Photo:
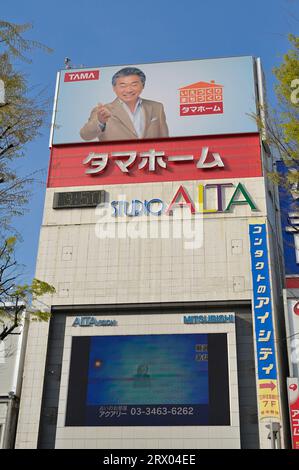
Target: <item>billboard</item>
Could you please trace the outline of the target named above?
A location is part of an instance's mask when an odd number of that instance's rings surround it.
[[[121,184],[148,183],[167,181],[173,181],[219,179],[262,176],[259,136],[250,134],[245,135],[202,137],[190,139],[172,139],[156,142],[141,141],[118,143],[91,143],[87,145],[71,145],[52,147],[51,156],[47,187],[58,187]]]
[[[299,376],[299,298],[297,297],[296,299],[292,299],[288,298],[287,301],[287,317],[288,333],[290,345],[290,355],[291,367],[295,376]]]
[[[292,444],[292,448],[299,450],[299,380],[296,376],[291,378],[287,378],[288,396],[289,410],[290,418],[291,432]]]
[[[60,71],[54,110],[50,145],[91,142],[104,142],[191,136],[258,132],[256,121],[249,115],[257,112],[254,60],[251,56],[228,58],[145,64],[130,66],[114,66],[86,69],[71,69]]]
[[[289,190],[279,185],[279,192],[280,208],[282,231],[283,238],[284,256],[285,272],[286,276],[299,276],[299,195],[298,188],[294,184],[294,190]],[[277,171],[283,175],[284,175],[289,171],[298,171],[297,168],[286,167],[282,160],[277,163]],[[289,287],[295,287],[294,285]]]
[[[91,336],[72,337],[72,346],[65,426],[135,426],[230,425],[227,333],[213,334],[167,334],[145,335]]]

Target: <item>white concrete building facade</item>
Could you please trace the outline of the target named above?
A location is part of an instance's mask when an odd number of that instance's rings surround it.
[[[264,175],[271,162],[257,133],[146,142],[114,143],[104,147],[100,143],[60,146],[51,148],[51,158],[37,261],[36,276],[55,286],[56,293],[42,300],[52,309],[50,323],[32,323],[30,327],[16,448],[168,448],[177,449],[200,448],[271,448],[267,427],[272,421],[279,424],[282,447],[288,446],[285,379],[283,301],[277,231],[275,192]],[[152,167],[147,172],[133,165],[127,175],[121,163],[114,165],[114,153],[129,150],[134,153],[162,151],[178,159],[168,158],[168,166]],[[98,174],[86,173],[82,163],[88,153],[98,151],[109,151],[110,170]],[[193,158],[183,162],[181,157],[192,154],[197,165],[192,168]],[[95,209],[94,196],[100,204]]]

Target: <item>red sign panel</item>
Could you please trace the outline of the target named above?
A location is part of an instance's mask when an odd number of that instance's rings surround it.
[[[117,184],[128,184],[169,181],[201,180],[254,177],[262,176],[259,135],[255,134],[248,135],[192,138],[186,139],[171,139],[155,141],[140,141],[104,144],[95,142],[88,144],[67,145],[52,147],[48,181],[48,187],[62,187]]]
[[[286,280],[286,287],[289,289],[295,289],[295,288],[299,289],[299,277],[287,277]]]
[[[288,391],[289,405],[290,419],[291,428],[292,442],[292,448],[299,450],[299,379],[295,377],[287,379]]]
[[[69,72],[65,73],[64,78],[64,82],[87,81],[85,80],[98,80],[99,78],[99,70],[89,70],[87,71],[83,71]]]

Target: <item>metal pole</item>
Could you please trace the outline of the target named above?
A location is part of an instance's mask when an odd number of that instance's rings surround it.
[[[281,434],[279,429],[276,433],[277,443],[277,449],[281,449]]]
[[[275,449],[275,435],[273,429],[273,423],[271,420],[270,427],[270,433],[271,445],[271,449]]]

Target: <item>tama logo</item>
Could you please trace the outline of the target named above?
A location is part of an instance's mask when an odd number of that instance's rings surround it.
[[[64,82],[87,81],[85,80],[98,80],[100,71],[98,70],[88,70],[90,71],[72,72],[66,72],[64,78]]]

